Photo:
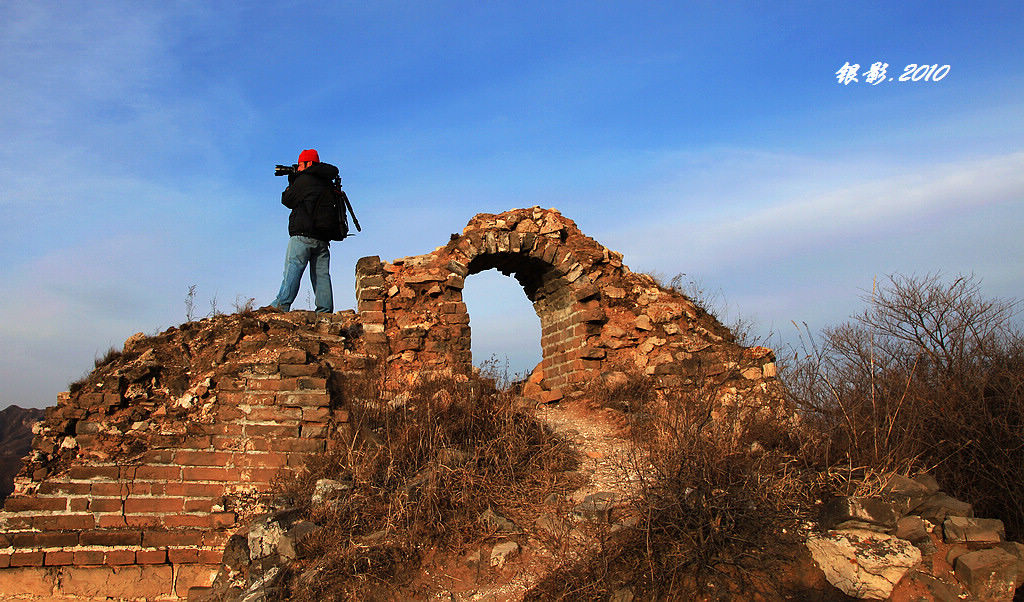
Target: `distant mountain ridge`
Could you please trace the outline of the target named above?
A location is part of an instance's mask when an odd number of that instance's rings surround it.
[[[13,480],[21,467],[21,459],[31,451],[31,443],[33,438],[32,425],[44,417],[44,410],[36,408],[22,408],[16,405],[12,405],[0,411],[0,501],[6,498],[13,490]]]

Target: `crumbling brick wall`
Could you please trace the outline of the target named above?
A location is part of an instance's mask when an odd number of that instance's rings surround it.
[[[47,599],[106,596],[127,599],[173,599],[186,596],[190,587],[208,585],[220,562],[226,540],[239,523],[262,511],[261,502],[276,478],[301,466],[308,456],[326,450],[332,434],[348,426],[345,400],[355,393],[354,383],[380,378],[384,396],[433,371],[464,376],[472,370],[470,317],[461,296],[467,276],[493,268],[517,279],[540,317],[542,356],[523,393],[542,401],[554,401],[595,379],[635,370],[651,376],[664,394],[696,387],[701,379],[714,376],[722,402],[778,409],[779,392],[770,349],[740,347],[718,321],[678,292],[663,289],[649,276],[631,272],[620,256],[580,232],[575,223],[555,211],[536,207],[473,217],[462,233],[432,253],[386,262],[367,256],[356,264],[357,313],[350,310],[323,317],[307,312],[250,312],[195,321],[153,337],[136,336],[81,383],[60,397],[37,428],[32,451],[0,516],[0,599],[16,597]]]
[[[190,587],[208,585],[220,562],[226,540],[240,522],[262,511],[261,500],[282,473],[301,467],[308,455],[325,451],[328,432],[348,420],[344,411],[331,406],[345,394],[346,377],[366,371],[367,360],[358,347],[356,315],[351,311],[320,318],[308,312],[243,314],[203,320],[153,337],[132,337],[122,352],[61,398],[37,427],[33,450],[0,517],[0,598],[32,591],[42,598],[105,595],[127,598],[185,598]]]
[[[611,371],[639,370],[655,378],[662,391],[691,387],[697,377],[717,376],[728,383],[722,390],[734,396],[756,398],[778,397],[773,354],[767,348],[742,348],[716,319],[677,291],[663,289],[649,275],[633,273],[622,261],[622,256],[583,234],[573,221],[554,210],[535,207],[477,216],[446,245],[428,254],[382,262],[376,257],[362,258],[357,267],[357,305],[365,327],[375,338],[374,352],[387,366],[387,374],[397,386],[428,371],[468,372],[472,364],[470,318],[461,294],[468,276],[492,268],[517,279],[541,321],[542,362],[534,371],[525,393],[546,402],[556,399]]]

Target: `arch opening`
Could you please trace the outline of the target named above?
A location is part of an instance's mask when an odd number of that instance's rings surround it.
[[[514,277],[533,306],[533,312],[540,321],[540,344],[533,347],[540,350],[540,363],[525,369],[531,372],[539,370],[538,377],[542,378],[547,388],[558,388],[569,382],[572,372],[579,368],[574,363],[585,338],[577,329],[577,306],[576,299],[559,272],[550,264],[540,259],[515,253],[499,253],[478,254],[468,265],[468,273],[472,275],[492,269],[504,275]],[[471,337],[471,348],[479,349],[479,320],[474,318],[473,306],[479,305],[467,301],[467,308],[473,333]],[[474,352],[474,361],[478,362],[482,359]],[[515,333],[515,337],[521,337],[523,333]]]
[[[488,269],[468,277],[462,298],[468,310],[470,331],[470,349],[473,365],[498,378],[499,384],[507,385],[520,379],[525,379],[541,362],[541,326],[533,306],[523,294],[521,286],[517,282],[493,269]]]

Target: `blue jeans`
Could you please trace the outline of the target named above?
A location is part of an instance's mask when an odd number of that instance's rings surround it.
[[[310,264],[310,280],[314,291],[316,303],[316,313],[333,313],[333,295],[329,271],[330,254],[329,249],[329,242],[305,236],[291,236],[287,247],[283,281],[279,293],[272,304],[283,311],[289,311],[299,289],[301,278],[307,264]]]

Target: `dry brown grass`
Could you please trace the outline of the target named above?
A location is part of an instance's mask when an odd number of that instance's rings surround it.
[[[313,520],[324,527],[303,543],[305,561],[291,567],[290,596],[297,600],[352,599],[385,599],[418,567],[425,549],[455,552],[464,544],[486,535],[487,528],[478,518],[488,507],[508,517],[532,520],[534,510],[549,493],[564,491],[568,485],[564,473],[576,466],[576,457],[566,443],[513,405],[511,395],[500,393],[480,378],[461,383],[448,379],[426,381],[403,396],[403,403],[387,403],[371,396],[346,400],[353,426],[352,436],[340,441],[332,453],[314,459],[296,479],[282,484],[281,493],[305,509]],[[318,478],[330,478],[348,483],[352,489],[335,501],[310,508],[309,497]]]

